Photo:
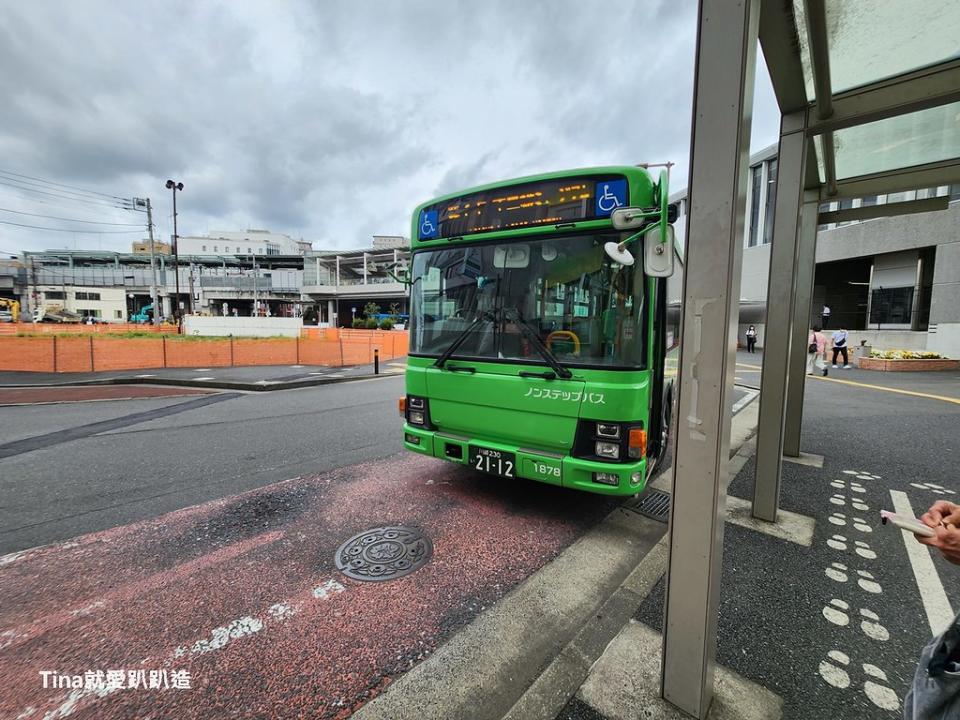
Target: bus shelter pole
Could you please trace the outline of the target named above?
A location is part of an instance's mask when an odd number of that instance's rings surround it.
[[[775,210],[766,309],[753,502],[752,513],[754,517],[770,522],[776,522],[779,500],[788,374],[792,338],[793,304],[795,297],[800,212],[808,141],[805,135],[806,113],[802,111],[782,116],[779,146]]]
[[[664,699],[697,719],[705,717],[712,702],[728,469],[733,388],[739,296],[759,5],[758,0],[699,0],[688,195],[689,201],[678,400],[665,605],[661,690]]]
[[[804,194],[799,233],[796,285],[793,306],[792,336],[788,382],[783,454],[792,457],[800,457],[800,439],[802,423],[805,376],[814,277],[819,203],[819,193],[815,190],[806,190]]]

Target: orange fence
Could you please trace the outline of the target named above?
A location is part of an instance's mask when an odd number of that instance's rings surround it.
[[[339,331],[331,328],[323,337],[289,338],[198,338],[160,335],[156,337],[128,338],[101,336],[0,337],[0,370],[55,372],[78,372],[175,367],[216,367],[294,364],[336,366],[373,363],[374,350],[379,350],[381,361],[406,356],[408,334],[404,331]]]
[[[99,335],[122,334],[132,332],[162,334],[178,334],[178,327],[169,324],[158,326],[146,324],[122,323],[102,323],[90,325],[77,323],[21,323],[0,323],[0,336],[6,335],[29,334],[56,334],[60,335],[69,334],[85,335],[92,334]]]

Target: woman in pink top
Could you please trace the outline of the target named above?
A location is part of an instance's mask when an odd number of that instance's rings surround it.
[[[826,360],[826,336],[820,331],[821,327],[814,325],[808,337],[808,353],[806,371],[807,375],[812,375],[814,371],[816,358],[819,356]],[[826,369],[824,365],[824,374],[826,374]],[[815,351],[812,349],[816,347]]]

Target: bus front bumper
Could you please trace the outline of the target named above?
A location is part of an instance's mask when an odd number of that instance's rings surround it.
[[[646,482],[646,459],[628,463],[610,463],[587,460],[545,451],[541,453],[531,449],[426,430],[404,423],[404,447],[410,451],[464,465],[471,466],[471,447],[513,454],[516,468],[512,468],[512,476],[600,494],[623,496],[636,494],[643,490]],[[595,478],[599,472],[605,476],[606,482],[600,482]]]

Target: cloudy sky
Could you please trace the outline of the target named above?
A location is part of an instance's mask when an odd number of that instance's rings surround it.
[[[303,237],[320,249],[368,246],[371,234],[409,234],[409,213],[421,200],[470,185],[543,171],[603,164],[675,161],[673,188],[686,184],[696,7],[692,0],[518,1],[282,1],[129,3],[36,1],[2,3],[0,13],[0,252],[58,247],[123,250],[142,235],[135,226],[89,224],[143,222],[139,214],[117,209],[112,199],[78,190],[91,190],[119,197],[151,197],[160,238],[172,233],[168,177],[185,183],[178,201],[180,235],[256,227]],[[775,141],[779,117],[762,61],[758,69],[752,146],[755,150]],[[65,232],[20,227],[9,223],[71,229]]]

